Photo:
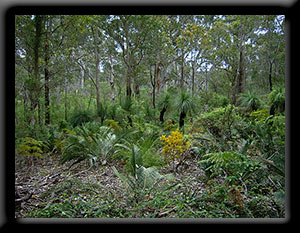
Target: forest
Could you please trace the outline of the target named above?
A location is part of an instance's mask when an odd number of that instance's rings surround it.
[[[15,15],[15,218],[199,218],[286,218],[285,179],[285,37],[285,15]]]

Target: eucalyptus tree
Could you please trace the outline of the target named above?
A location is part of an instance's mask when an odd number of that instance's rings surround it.
[[[262,17],[262,22],[259,29],[257,31],[257,42],[256,44],[257,52],[256,56],[260,58],[260,62],[256,65],[261,69],[262,73],[267,81],[269,88],[270,93],[273,89],[273,82],[279,80],[280,84],[284,80],[285,72],[285,23],[283,15],[266,15]]]
[[[20,77],[20,72],[16,73],[16,83],[19,82],[21,88],[19,94],[23,94],[24,110],[25,120],[30,122],[29,123],[34,126],[36,122],[36,118],[34,113],[37,106],[40,106],[39,101],[39,95],[41,88],[41,81],[39,75],[39,58],[41,51],[40,45],[41,43],[41,17],[32,15],[18,15],[15,20],[16,24],[15,31],[15,50],[16,70],[20,69],[24,71]],[[30,104],[30,108],[31,116],[26,115],[27,109],[27,103],[29,99]],[[40,119],[40,110],[38,113],[38,119]],[[16,86],[20,86],[17,83]]]
[[[261,16],[243,15],[228,15],[224,16],[220,15],[221,16],[215,16],[209,32],[211,40],[211,47],[208,52],[208,57],[214,69],[225,70],[228,74],[227,76],[231,82],[232,96],[232,103],[237,105],[237,96],[246,90],[246,81],[247,71],[249,64],[248,60],[253,52],[253,44],[252,42],[256,35],[255,34],[261,23]]]
[[[132,91],[131,85],[133,77],[135,86],[134,90],[137,95],[139,93],[139,89],[137,81],[133,75],[135,68],[139,65],[142,60],[144,56],[144,51],[143,47],[147,40],[149,33],[149,20],[151,17],[147,15],[110,15],[112,16],[107,16],[106,23],[103,27],[104,31],[118,43],[118,49],[121,50],[123,61],[126,67],[126,96],[131,99]]]

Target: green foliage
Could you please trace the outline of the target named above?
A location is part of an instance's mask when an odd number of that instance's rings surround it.
[[[87,159],[93,164],[99,159],[103,161],[109,160],[114,151],[114,146],[118,140],[115,134],[112,133],[110,128],[103,126],[99,128],[97,132],[94,133],[86,128],[89,127],[84,125],[74,129],[76,134],[69,134],[65,140],[65,147],[62,154],[61,163],[64,163],[71,160],[76,160],[72,165]]]
[[[64,120],[60,120],[58,123],[59,130],[63,130],[64,128],[68,128],[69,126],[68,122],[67,121],[63,119]]]
[[[128,138],[125,141],[123,138],[122,143],[115,145],[119,149],[115,152],[119,155],[121,155],[121,158],[125,160],[126,162],[125,168],[134,176],[135,172],[135,164],[138,164],[140,166],[149,167],[154,166],[161,167],[164,163],[163,159],[156,151],[156,145],[158,141],[158,134],[155,132],[148,132],[150,133],[141,136],[135,143],[131,142]]]
[[[158,108],[161,109],[165,108],[168,109],[171,105],[172,101],[171,103],[171,97],[172,97],[170,93],[167,91],[165,91],[160,95],[158,103]]]
[[[283,216],[282,215],[282,208],[279,212],[278,209],[281,208],[277,205],[275,203],[271,198],[267,196],[257,195],[256,196],[252,198],[248,201],[246,206],[249,211],[250,211],[252,216],[255,218],[276,218],[285,217]]]
[[[195,105],[193,97],[190,94],[187,90],[182,90],[180,93],[179,97],[177,99],[177,110],[178,108],[179,112],[188,113],[190,112],[191,114],[195,109]]]
[[[255,119],[258,120],[267,120],[265,119],[269,116],[269,112],[268,109],[262,109],[260,110],[253,111],[250,113],[250,117]]]
[[[233,127],[234,127],[238,124],[239,120],[239,116],[237,110],[233,105],[230,104],[225,107],[217,108],[216,108],[211,111],[203,113],[196,119],[194,123],[194,127],[198,128],[200,127],[204,129],[213,135],[219,138],[223,136],[224,138],[224,136],[230,139],[232,135],[233,131]]]
[[[271,108],[274,108],[274,114],[277,110],[278,113],[283,113],[285,110],[285,88],[280,87],[273,90],[269,93],[268,97]]]
[[[134,160],[135,166],[135,172],[134,176],[130,176],[122,174],[119,173],[117,169],[113,166],[113,170],[116,176],[121,180],[124,185],[134,196],[134,201],[137,202],[141,200],[145,195],[149,195],[154,189],[159,188],[159,183],[164,179],[173,180],[173,176],[169,174],[167,175],[161,175],[158,171],[156,167],[152,167],[146,168],[142,166],[137,165]]]
[[[104,125],[105,125],[115,130],[121,130],[121,128],[118,123],[117,121],[107,119],[104,121]]]
[[[228,98],[226,96],[219,94],[215,92],[209,92],[207,93],[203,92],[199,94],[199,99],[197,102],[201,105],[205,104],[209,106],[209,108],[214,108],[223,107],[227,106],[230,102]]]
[[[250,111],[254,111],[258,110],[261,106],[262,105],[262,101],[258,98],[256,94],[250,91],[247,92],[243,93],[242,92],[239,96],[238,101],[240,102],[240,106],[244,107],[248,110]]]
[[[22,156],[35,156],[40,157],[42,158],[43,153],[44,153],[42,149],[46,146],[45,145],[42,141],[39,141],[33,138],[29,137],[24,137],[26,138],[22,138],[21,142],[17,143],[16,148],[16,152]]]
[[[87,122],[92,121],[93,117],[93,115],[89,112],[85,110],[75,110],[71,115],[69,119],[70,124],[74,127],[82,125],[82,124]]]
[[[100,117],[100,120],[102,124],[108,114],[108,109],[107,105],[103,104],[105,103],[100,102],[99,107],[99,109],[97,109],[97,116]]]
[[[144,108],[144,119],[148,122],[149,122],[155,119],[155,109],[152,109],[150,105],[146,102],[144,105],[143,110]]]
[[[203,160],[199,162],[200,164],[204,163],[210,165],[206,169],[210,170],[211,173],[215,175],[221,175],[226,177],[225,180],[230,184],[240,182],[248,176],[261,167],[260,163],[252,160],[247,156],[239,153],[227,151],[226,152],[212,153],[207,154],[203,156]]]

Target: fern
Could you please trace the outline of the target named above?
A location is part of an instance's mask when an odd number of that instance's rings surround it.
[[[250,174],[261,167],[261,163],[252,160],[244,154],[228,151],[223,152],[215,153],[210,153],[203,156],[204,159],[198,163],[206,165],[206,170],[209,170],[214,175],[222,175],[226,177],[235,177],[236,180],[240,180],[243,179]]]
[[[43,151],[42,149],[46,147],[46,145],[42,142],[30,137],[26,137],[24,138],[23,138],[21,143],[17,145],[16,150],[20,155],[25,156],[33,156],[42,157]]]

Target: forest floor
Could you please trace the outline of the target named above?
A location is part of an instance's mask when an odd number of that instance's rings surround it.
[[[15,218],[32,217],[104,217],[109,218],[114,217],[127,217],[131,218],[142,217],[180,217],[180,212],[187,210],[191,216],[196,213],[189,204],[178,205],[178,201],[186,202],[191,197],[199,197],[206,189],[206,184],[202,180],[205,176],[203,170],[197,166],[197,158],[191,158],[178,168],[177,172],[172,172],[175,181],[182,184],[166,194],[160,193],[145,193],[138,198],[130,196],[122,182],[114,173],[112,166],[116,167],[119,172],[122,173],[123,165],[118,161],[114,161],[105,165],[101,165],[97,167],[90,168],[88,163],[82,163],[74,165],[69,169],[68,165],[59,165],[59,155],[54,154],[46,159],[35,158],[35,161],[29,160],[20,159],[16,160],[15,180],[16,196]],[[162,174],[170,173],[171,167],[165,166],[158,171]]]

